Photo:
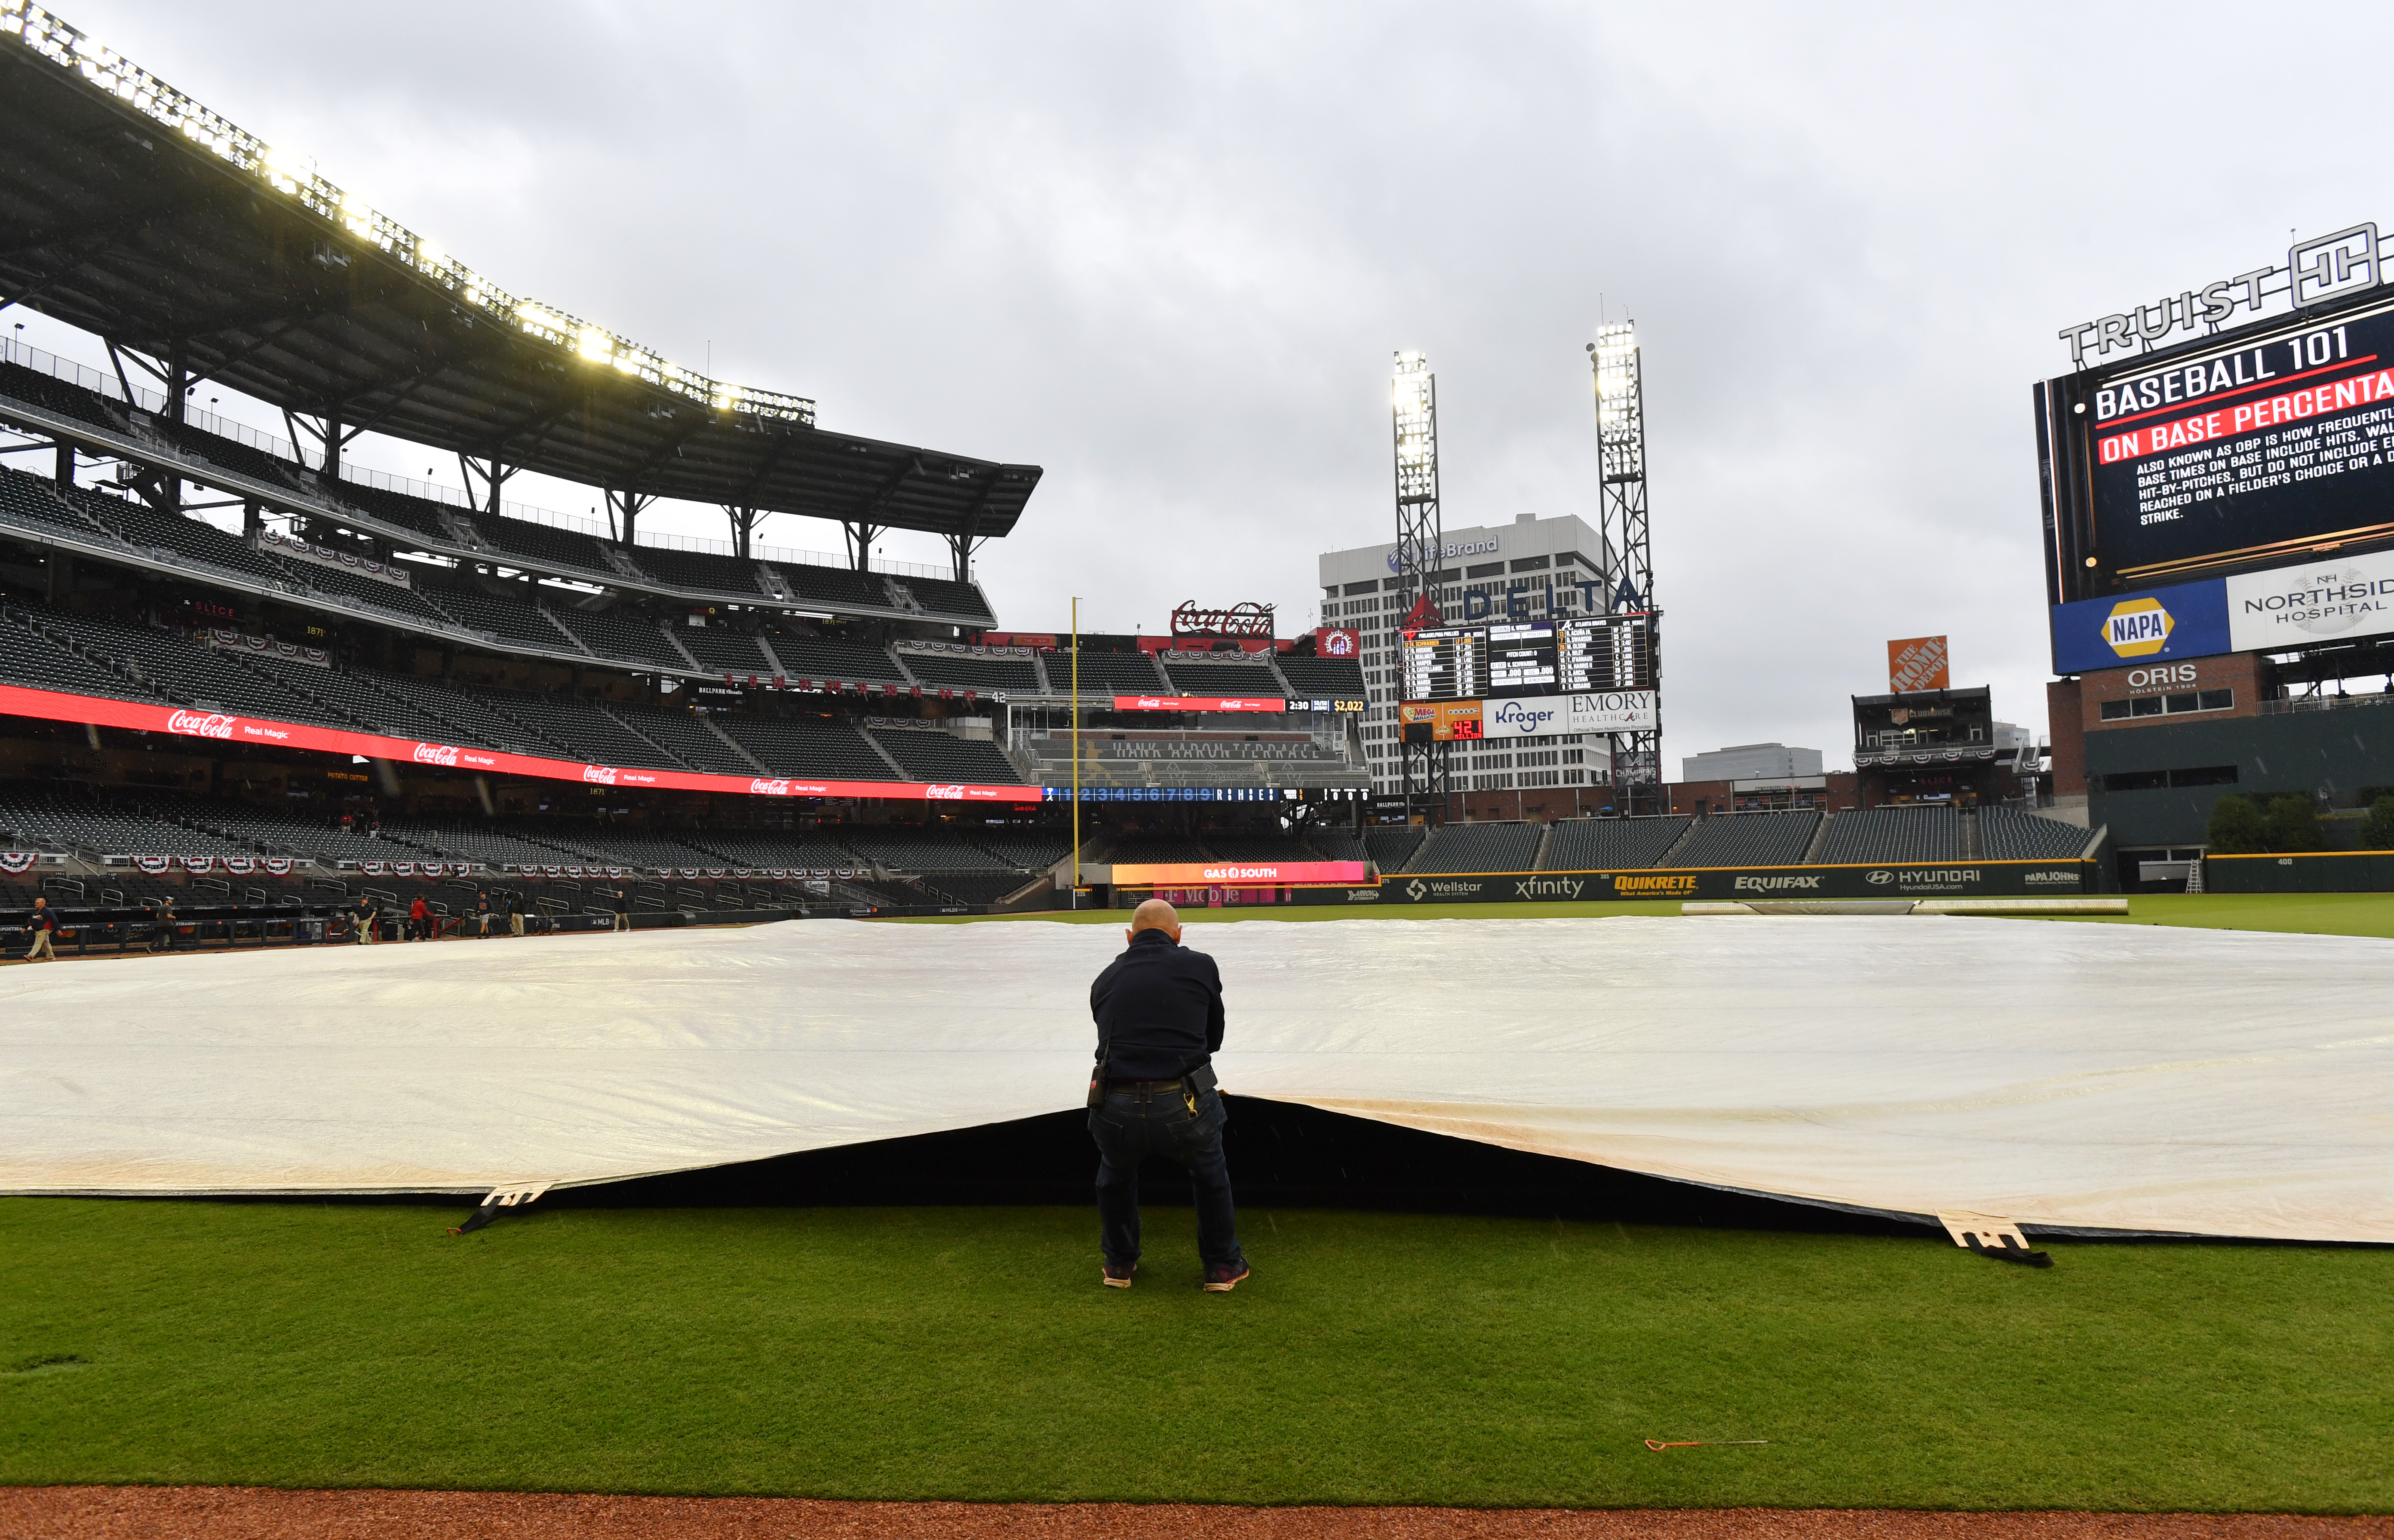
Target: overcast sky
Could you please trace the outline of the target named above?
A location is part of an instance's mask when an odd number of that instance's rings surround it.
[[[1849,765],[1848,693],[1885,690],[1885,638],[1949,632],[1959,683],[1993,685],[1997,716],[2043,728],[2046,661],[2029,385],[2067,366],[2059,327],[2284,258],[2287,238],[2393,217],[2387,115],[2374,109],[2394,11],[2203,7],[1445,7],[331,5],[59,0],[64,17],[508,286],[739,382],[813,396],[824,427],[1046,469],[1018,533],[986,550],[979,572],[1006,625],[1059,628],[1077,593],[1085,629],[1159,629],[1178,599],[1277,601],[1285,636],[1313,623],[1317,553],[1392,537],[1388,375],[1396,349],[1426,350],[1438,375],[1447,527],[1596,510],[1586,346],[1599,313],[1635,316],[1645,352],[1657,592],[1665,609],[1665,757],[1764,739],[1818,746]],[[836,550],[836,527],[777,518],[762,539]],[[524,480],[510,493],[577,512],[597,495]],[[935,560],[933,542],[897,536],[890,556]],[[389,448],[384,468],[455,467]]]

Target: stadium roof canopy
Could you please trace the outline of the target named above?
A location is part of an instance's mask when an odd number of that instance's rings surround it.
[[[23,0],[0,1],[0,304],[20,303],[154,359],[346,432],[373,431],[638,497],[663,497],[838,520],[850,526],[852,549],[879,528],[927,532],[962,546],[1010,532],[1042,471],[822,431],[811,401],[713,381],[607,330],[506,291],[317,175],[305,159],[266,144]]]

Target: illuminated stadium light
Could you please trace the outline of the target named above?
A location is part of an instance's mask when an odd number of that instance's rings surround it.
[[[1599,438],[1621,439],[1638,432],[1638,356],[1633,323],[1626,322],[1599,325],[1594,346],[1596,385],[1598,400]]]
[[[480,309],[514,319],[523,332],[593,364],[603,364],[713,409],[813,426],[816,407],[809,398],[730,385],[663,360],[653,351],[578,318],[508,293],[367,203],[320,176],[311,158],[288,147],[267,144],[28,0],[0,0],[0,35],[119,98],[132,109],[210,151],[228,163]]]

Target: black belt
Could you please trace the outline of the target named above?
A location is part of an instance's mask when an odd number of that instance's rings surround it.
[[[1108,1079],[1107,1086],[1109,1090],[1134,1090],[1179,1089],[1183,1084],[1181,1077],[1173,1079],[1143,1080]]]

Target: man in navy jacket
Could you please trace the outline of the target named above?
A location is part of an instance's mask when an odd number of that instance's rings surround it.
[[[1126,934],[1128,948],[1100,974],[1091,988],[1091,1010],[1098,1031],[1098,1069],[1102,1096],[1093,1096],[1088,1125],[1101,1155],[1097,1182],[1106,1286],[1128,1288],[1139,1257],[1138,1166],[1147,1155],[1163,1154],[1190,1170],[1194,1189],[1204,1289],[1228,1293],[1250,1273],[1236,1236],[1234,1204],[1220,1138],[1226,1116],[1209,1063],[1225,1033],[1221,983],[1213,957],[1180,945],[1181,928],[1172,905],[1152,898],[1138,907]]]

